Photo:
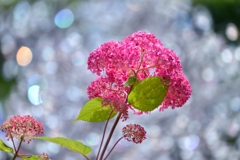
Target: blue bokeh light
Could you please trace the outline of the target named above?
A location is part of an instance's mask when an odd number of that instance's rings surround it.
[[[54,21],[56,25],[60,28],[67,28],[72,25],[72,24],[74,20],[74,15],[71,10],[67,9],[64,9],[60,11],[56,14]]]

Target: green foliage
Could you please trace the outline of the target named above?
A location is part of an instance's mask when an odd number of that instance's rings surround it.
[[[87,146],[80,142],[79,141],[66,138],[62,137],[57,137],[53,138],[41,136],[42,137],[38,137],[35,139],[43,140],[57,144],[61,145],[61,146],[65,147],[70,150],[73,151],[77,152],[83,155],[89,154],[92,150],[89,146]]]
[[[42,159],[38,156],[34,155],[32,156],[28,156],[28,157],[26,156],[20,157],[24,160],[40,160]]]
[[[11,79],[5,79],[2,73],[0,71],[0,101],[3,100],[4,100],[10,95],[12,87],[16,84],[16,79],[15,77]],[[1,54],[2,54],[1,51],[1,47],[0,49],[0,69],[2,72],[2,66],[4,63],[4,59]]]
[[[205,7],[210,11],[213,21],[213,23],[214,31],[223,35],[229,43],[233,43],[229,40],[228,40],[225,34],[225,32],[226,26],[230,23],[234,23],[238,28],[239,30],[240,26],[240,22],[239,20],[240,14],[239,10],[240,6],[240,1],[238,0],[192,0],[193,7],[194,6],[200,5]],[[240,41],[239,37],[235,43],[239,43]]]
[[[83,121],[92,122],[102,122],[108,119],[110,114],[112,111],[112,110],[109,105],[103,107],[102,104],[102,98],[94,98],[90,100],[83,106],[83,107],[78,116],[74,121],[83,120]],[[117,113],[117,111],[113,111],[113,112],[110,117],[110,119],[114,117]]]
[[[158,107],[161,104],[164,99],[168,89],[169,88],[165,86],[161,80],[161,77],[149,77],[135,85],[135,86],[128,96],[128,102],[135,108],[142,111],[151,111]]]
[[[13,149],[5,144],[0,138],[0,150],[1,150],[5,152],[13,153]]]
[[[136,76],[131,76],[133,77],[129,77],[129,78],[125,84],[123,85],[125,86],[129,86],[134,85],[137,81],[137,80]]]

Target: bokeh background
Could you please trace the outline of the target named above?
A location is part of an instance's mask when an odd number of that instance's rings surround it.
[[[193,90],[192,98],[181,108],[168,109],[163,112],[156,110],[149,114],[140,116],[133,115],[124,123],[119,124],[112,140],[110,146],[121,136],[121,129],[125,124],[134,123],[142,124],[147,132],[147,139],[140,145],[135,144],[122,140],[114,150],[108,159],[126,160],[240,160],[240,154],[240,47],[239,43],[240,15],[240,0],[126,0],[4,0],[0,0],[0,123],[17,114],[24,115],[29,114],[44,123],[45,135],[53,137],[58,136],[64,136],[82,141],[93,148],[93,152],[89,156],[92,160],[96,155],[104,123],[73,122],[80,110],[87,100],[86,88],[95,77],[87,68],[86,62],[90,52],[106,41],[113,40],[118,41],[138,30],[143,30],[154,34],[161,40],[164,45],[173,50],[180,56],[185,74],[191,83]],[[37,140],[23,146],[21,152],[36,154],[49,153],[51,160],[77,160],[85,159],[78,154],[53,144]],[[11,156],[0,151],[0,160],[9,160]],[[5,139],[5,133],[1,132],[0,138],[9,145],[12,144]]]

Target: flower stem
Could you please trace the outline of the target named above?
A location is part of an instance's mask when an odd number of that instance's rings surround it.
[[[19,144],[17,150],[14,155],[13,159],[11,160],[15,160],[17,158],[18,154],[19,151],[23,140],[24,139],[23,136],[22,136]]]
[[[115,129],[119,121],[122,114],[123,113],[119,113],[116,119],[112,128],[110,132],[107,140],[104,146],[103,150],[99,159],[100,160],[102,160],[104,156],[104,155],[109,143]]]
[[[122,137],[119,139],[118,140],[114,145],[107,155],[104,159],[105,160],[107,159],[110,154],[117,144],[123,137]]]
[[[102,145],[104,140],[105,135],[107,126],[111,116],[114,110],[112,110],[109,116],[105,125],[104,130],[102,137],[101,143],[99,148],[96,160],[98,160],[99,154],[101,150]]]
[[[90,160],[86,155],[82,154],[86,159],[86,160]]]
[[[12,138],[10,138],[12,142],[14,147],[14,151],[16,152],[16,149],[15,144],[13,138],[11,134],[11,131],[10,133],[10,137]]]
[[[11,141],[12,141],[14,148],[15,153],[16,151],[16,149],[15,144],[13,138],[11,136]]]

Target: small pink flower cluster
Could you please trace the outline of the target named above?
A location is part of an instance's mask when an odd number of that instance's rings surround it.
[[[123,136],[127,141],[136,143],[136,144],[140,143],[144,140],[146,139],[146,130],[145,132],[144,128],[137,124],[128,124],[130,125],[126,125],[122,130]]]
[[[8,121],[4,121],[0,128],[3,132],[6,132],[6,137],[9,139],[15,138],[19,140],[23,139],[23,141],[28,141],[28,143],[36,136],[42,134],[43,134],[44,128],[41,122],[34,120],[34,118],[28,115],[24,116],[22,116],[18,115],[13,117]]]
[[[38,157],[42,160],[49,160],[49,158],[48,154],[44,153]]]
[[[183,73],[179,57],[171,50],[165,48],[159,40],[152,34],[140,31],[138,31],[127,37],[121,42],[110,41],[103,44],[89,55],[88,62],[88,69],[100,76],[96,80],[92,82],[88,88],[88,92],[89,98],[100,97],[104,99],[107,98],[118,99],[126,103],[125,101],[129,91],[130,87],[124,87],[123,83],[127,81],[129,77],[136,76],[139,81],[151,76],[160,76],[165,81],[165,85],[168,86],[168,91],[165,98],[160,107],[161,111],[169,107],[175,108],[176,107],[181,107],[190,98],[192,91],[189,81],[186,78]]]

